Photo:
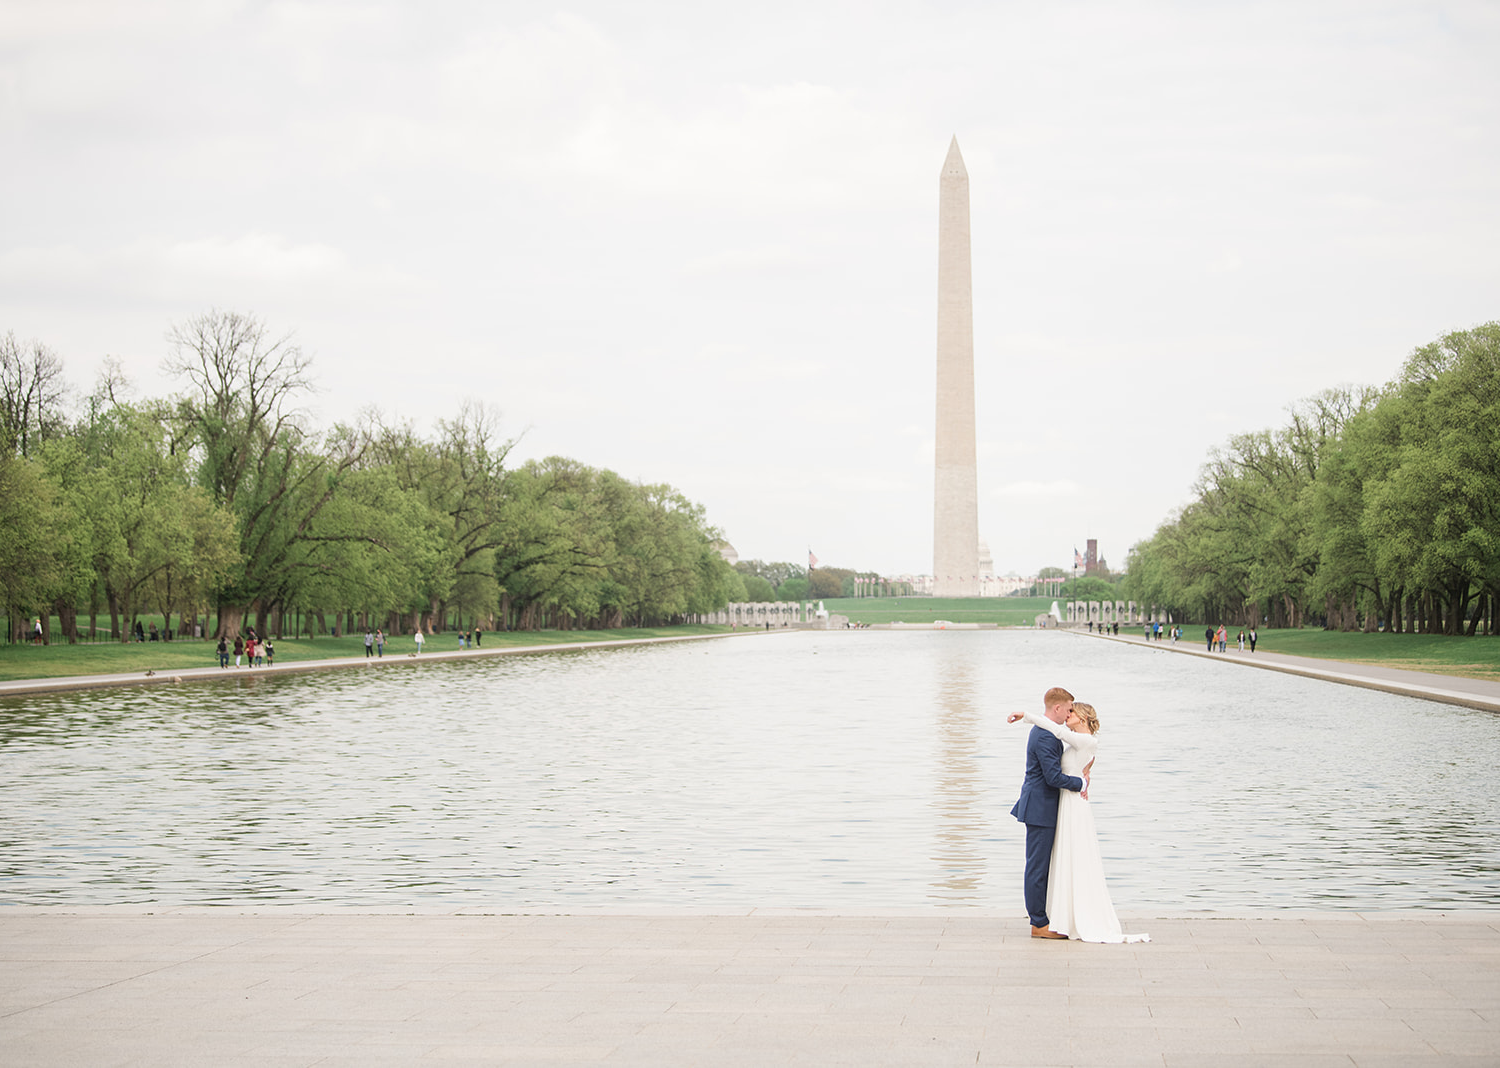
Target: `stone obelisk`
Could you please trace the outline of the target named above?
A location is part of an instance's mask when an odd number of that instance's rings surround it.
[[[936,400],[934,548],[934,597],[979,596],[977,489],[969,191],[968,174],[954,136],[940,175],[939,211]]]

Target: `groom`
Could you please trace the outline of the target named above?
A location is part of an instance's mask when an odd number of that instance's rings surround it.
[[[1031,923],[1031,936],[1035,938],[1066,939],[1068,935],[1051,931],[1046,906],[1050,860],[1056,829],[1060,788],[1087,794],[1087,779],[1064,774],[1061,768],[1062,742],[1042,727],[1034,725],[1028,739],[1026,768],[1021,795],[1010,813],[1027,826],[1024,885],[1025,900]],[[1057,725],[1064,723],[1072,706],[1073,695],[1058,686],[1048,690],[1044,697],[1046,717]],[[1015,713],[1009,718],[1012,722],[1021,716]]]

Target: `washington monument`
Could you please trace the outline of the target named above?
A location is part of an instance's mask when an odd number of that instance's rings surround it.
[[[976,438],[973,363],[972,293],[968,175],[954,136],[941,171],[939,196],[934,545],[934,597],[970,597],[979,596]]]

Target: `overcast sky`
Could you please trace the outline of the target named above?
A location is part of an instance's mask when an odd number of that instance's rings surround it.
[[[1414,347],[1500,314],[1500,3],[1292,2],[577,4],[0,1],[0,328],[52,346],[81,390],[113,354],[144,396],[171,391],[160,370],[168,327],[214,307],[253,313],[311,353],[321,389],[309,406],[320,426],[373,407],[426,428],[470,397],[494,405],[524,458],[560,454],[651,482],[670,482],[701,504],[742,555],[907,573],[931,571],[938,171],[956,133],[971,177],[981,529],[1001,573],[1067,565],[1090,536],[1113,565],[1187,499],[1206,451],[1232,434],[1278,424],[1287,404],[1335,384],[1387,382]]]

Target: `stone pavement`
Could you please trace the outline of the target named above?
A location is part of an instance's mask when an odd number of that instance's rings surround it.
[[[1147,642],[1142,635],[1130,634],[1111,635],[1069,629],[1063,633],[1137,645],[1155,651],[1201,657],[1232,665],[1272,670],[1333,682],[1492,711],[1500,711],[1500,681],[1479,679],[1394,668],[1376,664],[1366,664],[1272,653],[1262,650],[1253,653],[1231,647],[1223,653],[1208,651],[1200,633],[1198,642],[1190,641],[1187,635],[1176,644],[1167,639]]]
[[[1030,940],[1024,919],[969,912],[850,915],[751,912],[743,915],[407,915],[189,910],[156,914],[19,908],[0,911],[0,1061],[7,1065],[161,1066],[518,1065],[961,1065],[1417,1068],[1500,1064],[1500,913],[1308,914],[1253,918],[1126,919],[1126,930],[1149,930],[1149,944],[1109,946]]]

